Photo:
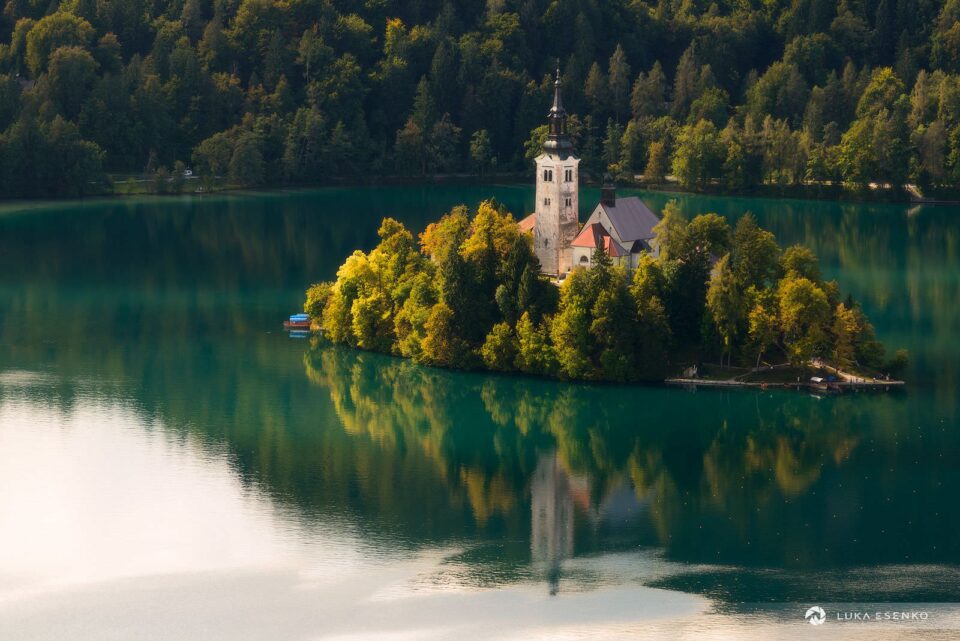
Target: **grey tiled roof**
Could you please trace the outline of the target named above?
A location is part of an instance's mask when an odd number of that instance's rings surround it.
[[[655,214],[637,197],[628,197],[624,198],[617,198],[614,205],[601,203],[600,206],[606,214],[623,242],[628,243],[638,240],[648,240],[654,237],[653,227],[660,221],[659,217]]]

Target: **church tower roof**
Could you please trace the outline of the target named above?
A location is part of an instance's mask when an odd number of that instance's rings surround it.
[[[561,91],[561,83],[560,70],[558,65],[554,85],[554,95],[553,104],[548,114],[549,132],[543,147],[545,153],[558,155],[562,158],[566,158],[573,153],[573,145],[567,131],[567,114],[563,106]]]

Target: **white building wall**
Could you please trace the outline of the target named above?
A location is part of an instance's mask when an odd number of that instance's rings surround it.
[[[579,159],[572,156],[562,159],[558,156],[543,154],[536,159],[536,196],[535,211],[537,215],[534,230],[534,248],[544,273],[556,275],[569,271],[573,262],[570,244],[579,232]]]
[[[572,266],[575,267],[579,266],[588,267],[592,265],[592,254],[593,250],[589,248],[579,247],[574,247],[572,253]]]

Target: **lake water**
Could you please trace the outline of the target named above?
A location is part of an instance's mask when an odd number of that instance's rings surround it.
[[[737,215],[750,209],[783,243],[806,242],[820,255],[825,274],[862,302],[885,345],[911,351],[906,392],[818,398],[797,392],[697,391],[656,387],[593,386],[421,368],[405,361],[292,339],[279,330],[282,318],[298,309],[308,283],[329,278],[350,250],[372,247],[381,216],[394,215],[417,231],[452,206],[494,196],[519,214],[533,207],[529,187],[447,185],[4,206],[0,213],[0,639],[161,640],[712,638],[956,638],[960,629],[960,474],[960,209],[680,196],[683,211]],[[922,609],[929,617],[920,622],[837,622],[835,612]],[[812,628],[802,616],[814,604],[827,609],[827,624]],[[657,210],[668,196],[641,194]]]

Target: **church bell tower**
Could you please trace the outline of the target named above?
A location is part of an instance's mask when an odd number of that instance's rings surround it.
[[[557,275],[565,273],[571,268],[572,260],[571,244],[579,232],[579,167],[580,159],[575,156],[572,143],[567,131],[567,115],[562,105],[560,72],[558,67],[554,85],[555,89],[553,104],[548,115],[549,133],[543,145],[543,153],[535,159],[537,172],[534,237],[534,250],[541,264],[541,269],[544,274]]]

